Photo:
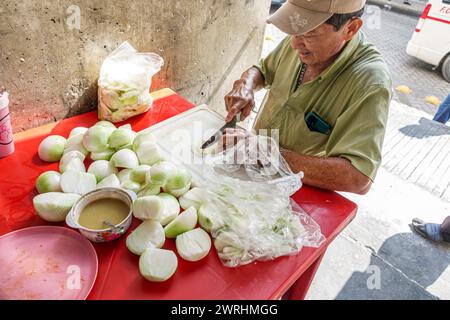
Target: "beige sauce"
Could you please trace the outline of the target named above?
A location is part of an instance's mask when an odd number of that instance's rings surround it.
[[[93,202],[87,205],[82,211],[79,217],[78,221],[80,225],[86,228],[94,230],[102,230],[110,228],[102,222],[106,220],[110,222],[111,224],[116,225],[120,224],[128,216],[130,208],[122,201],[118,199],[110,199],[100,199]]]

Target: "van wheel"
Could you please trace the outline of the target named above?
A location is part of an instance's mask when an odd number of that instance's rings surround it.
[[[450,53],[445,59],[442,65],[442,74],[446,81],[449,82],[450,82]]]

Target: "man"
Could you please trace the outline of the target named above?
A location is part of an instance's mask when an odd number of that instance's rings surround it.
[[[231,121],[235,115],[240,114],[241,120],[249,115],[254,105],[254,92],[264,87],[269,89],[255,123],[255,129],[279,130],[280,143],[284,157],[295,172],[303,171],[305,175],[303,183],[325,189],[363,194],[368,193],[381,161],[381,151],[392,92],[388,69],[379,52],[370,44],[366,43],[360,29],[363,23],[361,17],[364,11],[365,0],[288,0],[268,21],[289,35],[269,56],[243,73],[240,79],[235,82],[232,91],[224,98],[228,112],[227,121]],[[238,138],[243,134],[236,130],[228,130],[225,138]]]

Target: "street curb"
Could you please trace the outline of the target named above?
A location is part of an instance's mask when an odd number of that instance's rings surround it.
[[[420,17],[422,13],[422,10],[406,7],[405,5],[393,3],[394,2],[383,0],[367,0],[368,5],[369,4],[376,5],[381,7],[381,9],[385,9],[384,5],[388,5],[391,7],[391,11],[403,14],[414,17]]]

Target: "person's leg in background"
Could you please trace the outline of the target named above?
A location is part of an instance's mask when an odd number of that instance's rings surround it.
[[[450,118],[450,93],[446,98],[441,104],[433,119],[435,121],[441,122],[441,123],[445,124]]]
[[[437,242],[441,242],[450,243],[450,216],[448,216],[442,224],[431,223],[427,223],[421,220],[416,218],[412,220],[411,226],[413,230],[426,239],[431,240]]]
[[[450,243],[450,216],[448,217],[447,217],[441,225],[441,232],[443,239],[443,241],[448,242]]]

